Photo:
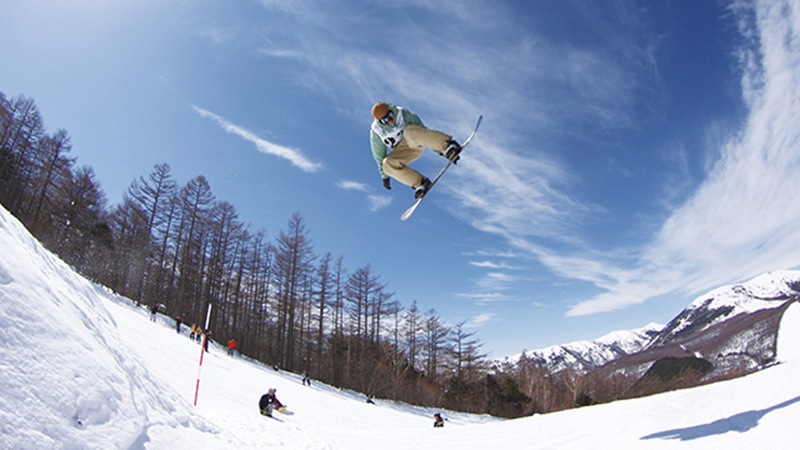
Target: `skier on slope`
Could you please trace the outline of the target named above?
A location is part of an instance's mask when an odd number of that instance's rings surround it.
[[[426,193],[432,183],[429,179],[407,165],[420,158],[426,146],[457,164],[461,147],[452,137],[434,129],[426,128],[419,116],[404,108],[379,101],[371,110],[375,119],[371,126],[371,148],[386,189],[391,189],[390,177],[415,189],[415,198],[422,198]]]

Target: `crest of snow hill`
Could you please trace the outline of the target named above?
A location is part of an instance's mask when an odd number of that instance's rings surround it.
[[[788,305],[800,298],[800,271],[774,271],[759,276],[746,283],[719,288],[697,298],[685,309],[665,326],[653,323],[636,330],[614,332],[592,341],[580,341],[527,352],[497,362],[504,365],[534,364],[552,374],[568,371],[580,375],[590,374],[598,378],[608,380],[620,375],[637,379],[627,396],[639,396],[736,377],[764,368],[775,361],[777,330],[782,316]]]

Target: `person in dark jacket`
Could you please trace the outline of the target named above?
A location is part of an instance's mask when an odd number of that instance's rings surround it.
[[[280,408],[284,406],[276,397],[276,388],[270,388],[267,393],[262,396],[259,402],[259,406],[261,414],[271,417],[273,408]]]
[[[440,413],[435,413],[437,414],[434,414],[435,421],[433,426],[436,427],[443,427],[444,425],[444,421]]]
[[[209,352],[209,342],[211,339],[211,334],[212,334],[210,330],[205,330],[204,348],[205,352]]]

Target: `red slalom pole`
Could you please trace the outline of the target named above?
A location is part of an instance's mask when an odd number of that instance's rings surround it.
[[[198,398],[200,381],[200,374],[202,369],[203,359],[204,354],[207,343],[208,335],[208,330],[209,322],[211,311],[212,304],[209,303],[207,313],[205,324],[203,337],[203,341],[201,347],[201,351],[198,371],[194,401],[194,406],[196,406]]]

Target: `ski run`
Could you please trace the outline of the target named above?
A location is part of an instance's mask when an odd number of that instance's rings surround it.
[[[300,376],[275,370],[238,357],[231,358],[221,346],[212,345],[199,372],[200,345],[189,339],[186,328],[178,335],[172,320],[160,314],[154,324],[147,311],[75,274],[67,265],[42,247],[4,208],[0,212],[0,449],[339,449],[343,450],[442,449],[797,449],[800,433],[800,304],[790,306],[780,324],[777,356],[779,363],[755,374],[725,382],[636,399],[513,420],[442,411],[447,421],[444,428],[433,429],[433,410],[378,399],[369,405],[363,395],[315,383],[304,387]],[[258,413],[258,399],[272,386],[294,415],[277,414],[274,421]],[[198,404],[193,406],[198,374],[200,378]]]

